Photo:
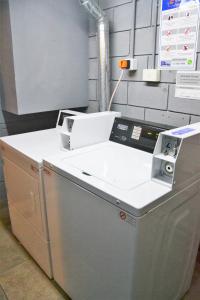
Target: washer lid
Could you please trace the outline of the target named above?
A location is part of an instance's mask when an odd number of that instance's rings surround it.
[[[74,167],[83,172],[87,175],[95,177],[102,181],[122,190],[128,190],[132,189],[137,186],[142,184],[150,179],[151,175],[151,169],[152,155],[148,153],[139,150],[124,146],[116,147],[118,145],[114,143],[109,143],[105,145],[105,146],[95,150],[75,155],[73,157],[65,158],[63,160],[63,168],[67,164]]]
[[[171,190],[168,186],[151,180],[151,172],[152,154],[139,150],[115,143],[109,141],[101,144],[95,145],[72,151],[65,152],[62,156],[58,155],[45,158],[44,164],[55,172],[77,184],[81,187],[97,195],[107,201],[136,216],[141,216],[165,200]]]

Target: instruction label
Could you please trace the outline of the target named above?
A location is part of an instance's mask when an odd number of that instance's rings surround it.
[[[177,72],[176,84],[175,97],[183,98],[200,100],[200,72],[179,72],[181,71]]]
[[[162,0],[161,12],[160,29],[160,38],[159,61],[159,69],[168,70],[195,70],[196,64],[196,57],[198,37],[199,21],[199,16],[200,0]]]
[[[172,132],[173,135],[184,135],[192,132],[196,130],[195,129],[189,128],[185,128],[177,131]]]

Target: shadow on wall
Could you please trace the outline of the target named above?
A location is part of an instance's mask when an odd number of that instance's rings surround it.
[[[58,115],[58,111],[53,111],[37,113],[24,115],[17,115],[4,111],[0,111],[0,117],[1,129],[0,136],[12,135],[17,134],[35,131],[39,130],[43,130],[53,128],[56,126],[57,119]],[[80,111],[84,111],[84,109],[79,109]]]
[[[5,112],[7,111],[1,111],[3,122],[1,122],[3,131],[1,135],[10,135],[28,132],[47,129],[55,127],[56,122],[58,114],[58,111],[45,112],[33,114],[21,115],[15,115],[11,113]]]

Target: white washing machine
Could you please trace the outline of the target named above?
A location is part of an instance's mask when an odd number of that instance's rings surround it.
[[[192,276],[199,243],[200,209],[199,197],[200,175],[200,124],[193,125],[160,133],[156,128],[129,120],[116,118],[110,138],[110,141],[70,152],[61,157],[45,158],[44,179],[51,248],[54,279],[67,293],[74,300],[179,300],[189,288]],[[154,150],[154,154],[149,153]]]
[[[60,147],[60,131],[65,117],[81,114],[81,113],[68,110],[64,110],[59,112],[56,128],[28,133],[5,137],[0,139],[1,154],[2,154],[5,179],[9,209],[13,233],[49,277],[52,277],[50,254],[49,239],[47,226],[46,211],[44,197],[42,171],[42,161],[44,156],[52,155],[61,152]]]

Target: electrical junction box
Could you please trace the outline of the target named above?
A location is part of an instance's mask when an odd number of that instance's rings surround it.
[[[160,82],[160,78],[161,74],[160,70],[154,69],[144,69],[143,72],[143,81],[150,82]]]
[[[137,70],[138,67],[137,60],[136,58],[127,58],[125,59],[121,59],[118,64],[119,68],[123,70],[126,70],[133,71]]]
[[[88,15],[78,1],[72,0],[57,1],[53,0],[44,0],[40,1],[30,0],[5,0],[0,2],[0,50],[1,72],[2,104],[3,110],[19,115],[47,111],[70,108],[84,107],[88,106]]]

